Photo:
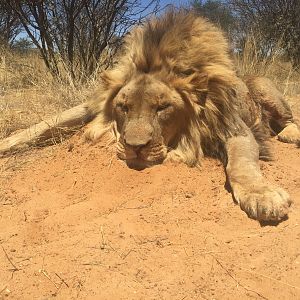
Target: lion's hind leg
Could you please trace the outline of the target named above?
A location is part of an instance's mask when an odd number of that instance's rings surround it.
[[[277,89],[272,81],[267,78],[261,77],[257,77],[255,78],[251,78],[246,81],[246,83],[255,101],[259,103],[264,111],[270,116],[270,120],[271,126],[277,135],[278,140],[282,142],[291,143],[298,143],[300,140],[300,130],[294,119],[291,108],[285,99],[282,93]]]

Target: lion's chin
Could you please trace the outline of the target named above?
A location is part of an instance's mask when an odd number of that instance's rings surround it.
[[[155,165],[162,164],[164,160],[165,159],[162,159],[154,161],[147,161],[140,158],[134,158],[132,159],[126,159],[125,161],[128,167],[132,169],[139,170],[143,170],[147,168],[149,168]]]
[[[125,162],[129,168],[139,170],[143,170],[143,169],[151,167],[155,165],[162,164],[165,159],[167,155],[167,151],[160,151],[156,153],[151,153],[151,155],[145,151],[140,151],[142,152],[137,153],[129,149],[121,148],[120,145],[117,149],[117,157]]]

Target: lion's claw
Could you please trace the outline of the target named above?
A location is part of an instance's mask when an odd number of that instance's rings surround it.
[[[235,196],[240,205],[241,209],[245,211],[250,218],[256,219],[260,221],[279,221],[283,219],[287,216],[290,206],[292,202],[287,192],[281,188],[271,186],[267,185],[263,185],[259,186],[254,186],[251,188],[243,190],[243,189]]]

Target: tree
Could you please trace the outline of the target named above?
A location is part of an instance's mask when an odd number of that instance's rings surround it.
[[[158,5],[158,0],[151,0],[144,8],[139,0],[29,0],[3,0],[17,15],[24,29],[33,43],[39,50],[48,68],[55,77],[61,80],[66,80],[68,77],[73,83],[84,82],[96,71],[99,66],[99,62],[102,61],[101,67],[107,67],[122,37],[132,25],[138,22],[150,11],[157,9]]]
[[[240,17],[243,22],[244,27],[261,33],[264,38],[264,46],[266,53],[270,53],[273,49],[280,41],[280,45],[286,54],[296,67],[300,67],[300,17],[299,19],[300,11],[300,0],[229,0],[232,7]]]
[[[218,0],[210,0],[206,1],[200,0],[193,0],[192,5],[193,9],[199,14],[207,18],[211,21],[219,26],[225,31],[229,33],[233,30],[236,24],[236,20],[234,15],[232,11],[230,9],[226,2]]]
[[[1,1],[0,4],[0,45],[9,46],[14,40],[21,30],[21,24],[17,16],[12,10],[6,3]]]
[[[31,41],[26,38],[22,37],[23,38],[16,39],[11,46],[13,50],[17,51],[18,52],[23,54],[28,52],[29,51],[33,49],[33,45]]]

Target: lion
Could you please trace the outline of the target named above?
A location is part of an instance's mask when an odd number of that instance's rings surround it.
[[[92,119],[87,126],[84,135],[85,139],[94,143],[101,139],[106,138],[115,145],[117,156],[131,168],[141,169],[169,161],[184,163],[191,167],[200,165],[203,156],[212,156],[218,158],[223,162],[234,199],[247,214],[251,218],[261,221],[273,221],[278,222],[286,218],[291,204],[290,196],[285,190],[269,182],[263,177],[258,164],[259,158],[270,159],[270,153],[266,139],[272,134],[277,134],[278,141],[296,143],[300,141],[300,131],[294,120],[291,110],[281,94],[269,79],[260,77],[239,78],[229,53],[228,43],[222,32],[207,20],[191,12],[170,10],[162,16],[153,18],[135,28],[127,35],[117,64],[111,69],[103,73],[98,87],[88,103],[74,108],[81,113],[81,122],[85,123]],[[35,135],[29,130],[32,136],[26,137],[25,133],[21,136],[12,137],[0,144],[0,153],[21,144],[27,144],[41,135]],[[60,122],[52,123],[56,128],[64,121],[64,117]],[[73,118],[69,118],[63,125],[67,125]],[[66,115],[75,114],[72,109]],[[45,132],[45,126],[39,132]]]
[[[271,133],[271,122],[275,122],[281,130],[278,135],[278,139],[285,142],[297,142],[300,138],[300,132],[294,121],[291,111],[280,92],[276,89],[271,81],[265,78],[246,78],[244,82],[238,77],[229,54],[228,44],[221,31],[205,19],[188,12],[171,12],[161,17],[152,19],[145,24],[136,28],[126,37],[123,52],[116,66],[102,75],[102,83],[89,107],[97,116],[89,125],[85,134],[86,139],[95,141],[108,133],[117,144],[116,149],[118,157],[126,162],[129,167],[140,168],[167,161],[183,162],[189,166],[197,166],[204,155],[218,157],[223,161],[234,198],[249,217],[262,221],[278,221],[286,217],[291,201],[287,192],[263,179],[257,159],[270,157],[266,142],[266,136]]]

